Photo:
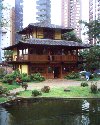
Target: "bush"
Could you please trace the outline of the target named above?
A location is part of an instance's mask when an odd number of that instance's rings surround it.
[[[95,83],[91,83],[91,93],[97,93],[98,89],[97,88],[97,82]]]
[[[0,86],[0,96],[2,94],[6,94],[8,92],[7,88],[2,88],[4,87]]]
[[[26,91],[27,90],[28,84],[24,82],[22,85],[22,89],[23,87]]]
[[[49,93],[50,89],[50,87],[49,86],[45,86],[40,90],[45,93]]]
[[[86,82],[82,82],[81,85],[83,87],[88,86],[88,83]]]
[[[35,73],[36,74],[32,74],[30,77],[32,81],[40,81],[40,82],[45,80],[46,79],[42,76],[41,75],[40,73]]]
[[[79,73],[77,73],[73,71],[73,72],[70,73],[63,78],[67,79],[74,79],[79,78]]]
[[[14,80],[14,79],[12,74],[7,74],[3,77],[2,81],[3,83],[7,83],[12,84]]]
[[[32,92],[32,96],[37,96],[41,95],[41,92],[37,90],[33,90]]]
[[[6,72],[4,68],[1,67],[0,70],[0,77],[1,77],[5,76]]]
[[[31,81],[29,76],[28,75],[26,76],[22,76],[21,80],[24,82],[30,82]]]

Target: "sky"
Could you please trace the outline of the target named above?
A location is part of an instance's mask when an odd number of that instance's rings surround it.
[[[36,22],[36,8],[35,10],[36,6],[36,0],[24,0],[24,16],[23,14],[24,21],[24,25],[23,25],[24,27],[28,25],[29,23],[33,23]],[[54,24],[61,25],[61,0],[51,0],[51,23]],[[88,13],[88,1],[90,0],[82,0],[82,20],[83,20],[87,21]],[[8,3],[13,6],[14,6],[14,0],[10,0],[9,1]],[[5,0],[7,1],[9,0],[7,0]]]

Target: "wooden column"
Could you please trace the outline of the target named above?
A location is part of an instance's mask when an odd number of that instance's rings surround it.
[[[78,61],[78,49],[76,49],[76,56],[77,56],[76,60]]]

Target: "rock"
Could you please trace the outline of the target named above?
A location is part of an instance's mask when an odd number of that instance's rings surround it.
[[[66,88],[65,90],[64,88],[64,92],[70,92],[71,90]]]

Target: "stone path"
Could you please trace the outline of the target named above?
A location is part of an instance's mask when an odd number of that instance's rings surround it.
[[[42,82],[38,83],[34,83],[28,84],[28,86],[27,90],[41,89],[42,88],[45,86],[49,86],[51,88],[56,88],[63,87],[67,88],[69,86],[80,86],[80,85],[82,81],[69,80],[65,79],[50,79],[46,80]],[[15,93],[20,91],[24,91],[25,90],[21,87],[10,91],[11,93]],[[97,81],[97,84],[100,89],[100,81]],[[88,83],[90,86],[91,82],[91,81],[89,81]]]

